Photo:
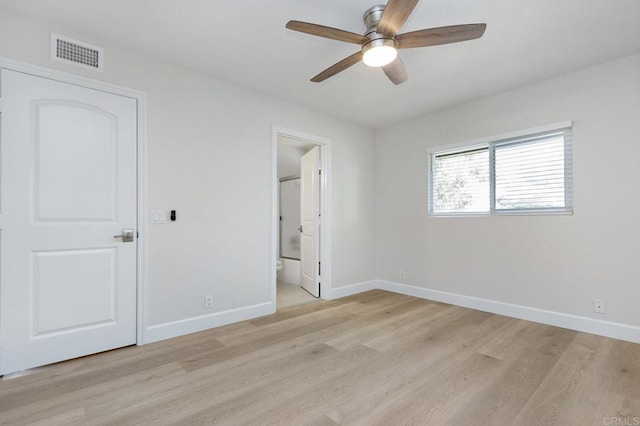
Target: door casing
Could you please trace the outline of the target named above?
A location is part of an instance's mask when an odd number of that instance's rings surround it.
[[[320,299],[331,300],[331,237],[332,233],[331,208],[331,140],[323,137],[292,129],[276,125],[272,125],[272,179],[271,246],[269,262],[271,274],[271,292],[272,312],[276,312],[276,291],[277,285],[276,268],[278,233],[278,185],[279,181],[277,175],[277,142],[279,136],[311,143],[320,146],[321,154],[322,171],[320,184],[321,188],[320,211],[320,231],[319,235],[321,271],[320,280]]]
[[[147,96],[144,92],[60,71],[34,65],[18,61],[0,56],[0,68],[3,68],[61,82],[132,98],[137,101],[137,226],[138,237],[136,241],[137,259],[136,273],[137,291],[136,345],[142,345],[146,343],[145,331],[146,327],[146,310],[147,278],[146,241],[145,211],[146,207],[146,158],[147,136]],[[2,86],[0,81],[0,115],[2,112]],[[0,230],[2,229],[1,210],[0,212]],[[0,340],[2,336],[2,330],[0,326]]]

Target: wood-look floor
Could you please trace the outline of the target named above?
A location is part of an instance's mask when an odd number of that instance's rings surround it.
[[[428,425],[608,425],[640,419],[640,345],[375,290],[335,301],[326,301],[285,309],[277,314],[142,347],[130,347],[41,368],[29,375],[0,381],[0,424],[120,425],[147,424],[213,424],[234,425],[257,424],[318,425],[350,424],[367,425],[423,424]]]

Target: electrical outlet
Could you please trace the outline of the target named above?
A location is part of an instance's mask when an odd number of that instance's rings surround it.
[[[209,309],[213,308],[213,297],[212,295],[208,295],[206,296],[205,297],[205,309]]]
[[[404,270],[401,270],[400,273],[400,279],[402,280],[406,280],[406,275]]]
[[[594,312],[596,313],[605,314],[606,312],[605,305],[605,301],[601,299],[594,299]]]

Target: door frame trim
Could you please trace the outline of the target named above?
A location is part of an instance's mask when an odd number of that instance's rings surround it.
[[[137,225],[138,238],[136,240],[137,257],[136,262],[137,311],[136,316],[136,344],[140,346],[146,344],[146,320],[147,316],[146,299],[148,292],[148,263],[145,255],[147,247],[145,215],[147,187],[147,136],[148,132],[147,99],[146,92],[141,91],[70,73],[27,63],[0,56],[0,68],[3,68],[35,76],[130,98],[136,99],[137,108]],[[1,81],[0,83],[0,114],[1,110]],[[2,229],[1,212],[0,213],[0,229]],[[3,331],[0,327],[0,338]]]
[[[277,274],[276,267],[278,236],[278,186],[279,180],[277,174],[277,153],[278,137],[280,136],[312,143],[319,146],[321,150],[322,173],[320,183],[321,187],[320,210],[320,231],[319,235],[320,259],[322,270],[320,289],[320,299],[331,300],[331,279],[332,275],[331,254],[332,219],[331,214],[331,139],[273,124],[272,128],[271,191],[272,200],[271,223],[271,242],[269,262],[271,274],[271,292],[272,312],[276,312],[276,302]]]

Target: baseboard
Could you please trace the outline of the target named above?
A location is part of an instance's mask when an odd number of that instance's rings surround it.
[[[376,289],[377,281],[367,281],[340,287],[331,289],[331,299],[335,299],[344,297],[363,292],[371,290]]]
[[[598,335],[636,343],[640,343],[640,327],[552,311],[464,295],[419,287],[387,281],[377,281],[376,288],[388,291],[421,298],[516,318]]]
[[[450,304],[511,317],[603,336],[640,344],[640,327],[525,306],[454,293],[387,281],[376,281],[372,280],[331,289],[331,300],[377,289]],[[151,343],[213,328],[237,322],[243,321],[274,313],[274,308],[271,302],[260,304],[147,327],[145,331],[145,343]]]
[[[151,343],[213,328],[233,323],[244,321],[262,316],[268,315],[274,312],[273,304],[269,302],[264,303],[230,310],[200,316],[147,327],[145,331],[145,343]]]

